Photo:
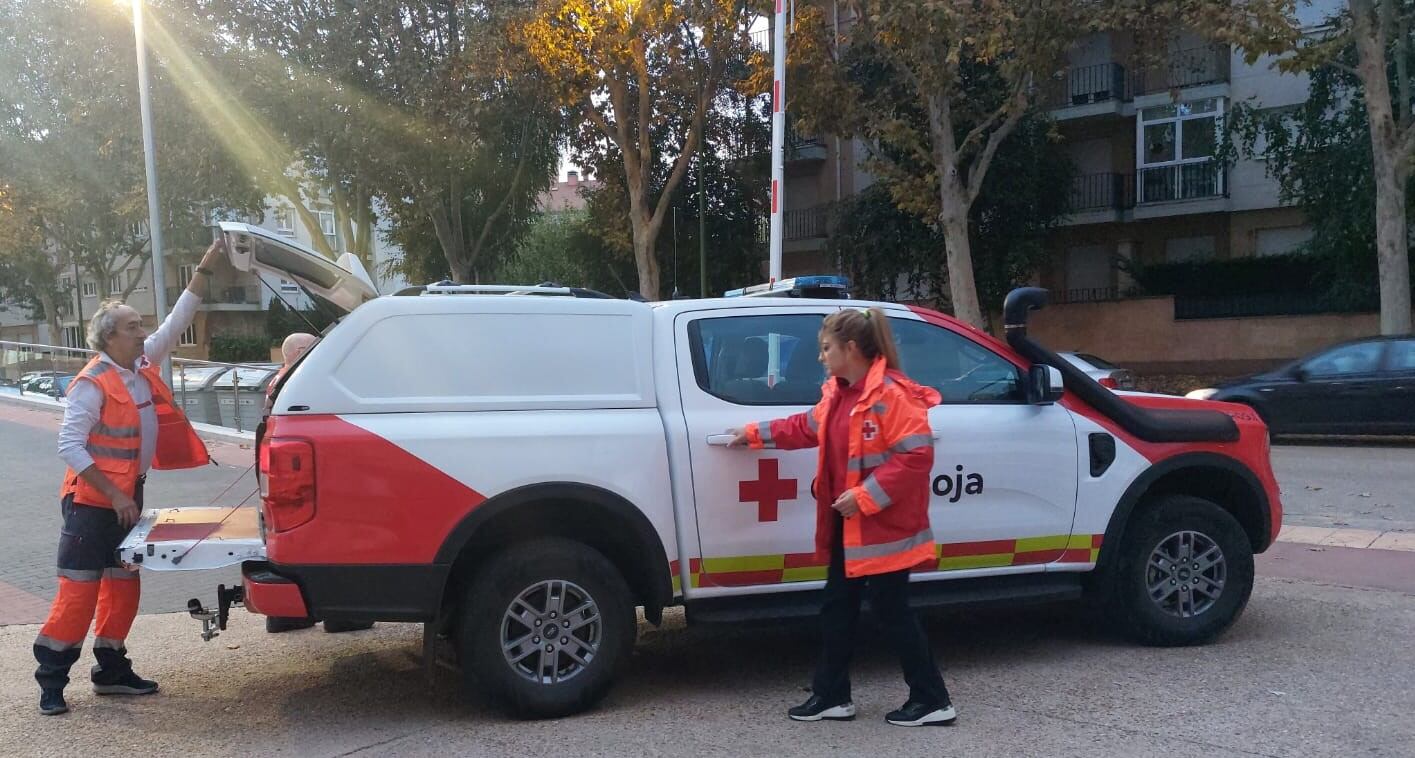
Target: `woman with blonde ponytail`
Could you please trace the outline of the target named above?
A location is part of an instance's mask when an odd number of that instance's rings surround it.
[[[956,722],[956,712],[926,638],[908,602],[909,570],[937,560],[928,514],[930,472],[933,462],[933,441],[926,411],[941,400],[936,390],[918,385],[903,374],[887,316],[879,308],[841,310],[825,318],[820,334],[820,360],[829,373],[820,402],[808,412],[735,430],[733,445],[783,449],[818,447],[816,555],[829,564],[821,614],[823,645],[809,700],[789,710],[788,716],[796,721],[849,720],[856,716],[847,673],[861,601],[867,591],[888,641],[899,656],[909,690],[908,702],[885,717],[889,723],[901,726],[946,725]]]

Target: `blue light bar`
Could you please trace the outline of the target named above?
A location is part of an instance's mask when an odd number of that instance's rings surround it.
[[[826,299],[849,299],[849,281],[846,277],[830,275],[813,275],[787,278],[773,284],[769,283],[754,285],[725,292],[723,297],[752,297],[769,296]]]

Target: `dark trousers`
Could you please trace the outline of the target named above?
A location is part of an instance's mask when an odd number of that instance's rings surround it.
[[[93,647],[97,663],[92,672],[92,679],[99,683],[114,683],[132,671],[124,643],[139,603],[140,583],[137,573],[123,568],[117,561],[117,549],[130,530],[120,525],[114,510],[75,503],[70,495],[61,501],[62,524],[57,558],[59,587],[48,617],[33,645],[38,666],[34,676],[43,689],[62,689],[69,683],[69,670],[80,656],[82,644],[97,613],[97,627]],[[134,498],[141,510],[143,501],[144,477],[137,482]]]
[[[909,570],[851,579],[845,576],[843,552],[838,531],[831,558],[820,616],[822,628],[822,651],[813,679],[812,691],[833,705],[851,701],[851,688],[848,671],[854,648],[856,632],[862,602],[867,592],[872,609],[888,642],[898,656],[909,691],[909,700],[940,707],[950,702],[949,694],[917,617],[908,603]]]

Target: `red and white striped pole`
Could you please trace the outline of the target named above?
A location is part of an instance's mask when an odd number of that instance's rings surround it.
[[[786,4],[789,0],[775,0],[775,10],[772,47],[774,63],[774,75],[772,97],[771,197],[770,233],[769,238],[769,281],[773,284],[782,278],[782,255],[783,245],[785,114],[786,98],[786,53],[787,23]]]

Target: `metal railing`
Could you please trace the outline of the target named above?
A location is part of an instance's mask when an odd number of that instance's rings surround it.
[[[1151,203],[1219,197],[1225,194],[1223,171],[1219,161],[1209,160],[1201,162],[1142,168],[1139,173],[1139,203]]]
[[[1230,51],[1227,44],[1216,43],[1172,52],[1162,60],[1136,72],[1132,86],[1135,94],[1148,94],[1182,88],[1229,81],[1231,69]]]
[[[1094,303],[1114,301],[1121,299],[1121,290],[1116,287],[1101,287],[1099,288],[1076,288],[1060,290],[1053,293],[1053,303],[1060,304]]]
[[[203,305],[219,304],[224,305],[252,305],[259,306],[261,302],[261,288],[257,285],[232,285],[228,286],[211,286],[203,297],[202,301]],[[174,303],[185,288],[173,287],[167,287],[168,303]]]
[[[1310,292],[1281,292],[1210,296],[1188,295],[1175,295],[1173,301],[1174,319],[1181,320],[1311,315],[1331,313],[1357,313],[1374,311],[1377,306],[1364,307],[1359,304],[1333,304],[1325,298]]]
[[[1073,180],[1070,197],[1070,205],[1072,212],[1079,212],[1110,209],[1121,210],[1133,207],[1135,201],[1134,192],[1134,178],[1132,174],[1109,173],[1096,173],[1076,176]]]
[[[175,400],[191,421],[230,428],[241,432],[253,429],[263,413],[265,388],[278,366],[271,363],[229,363],[172,357],[172,384]],[[97,354],[92,350],[22,342],[0,341],[0,394],[37,394],[60,400],[61,394],[54,379],[74,377]],[[34,382],[49,377],[49,382]]]
[[[1051,107],[1058,108],[1086,105],[1118,100],[1130,100],[1125,67],[1117,63],[1109,62],[1070,68],[1049,84],[1045,100]]]

